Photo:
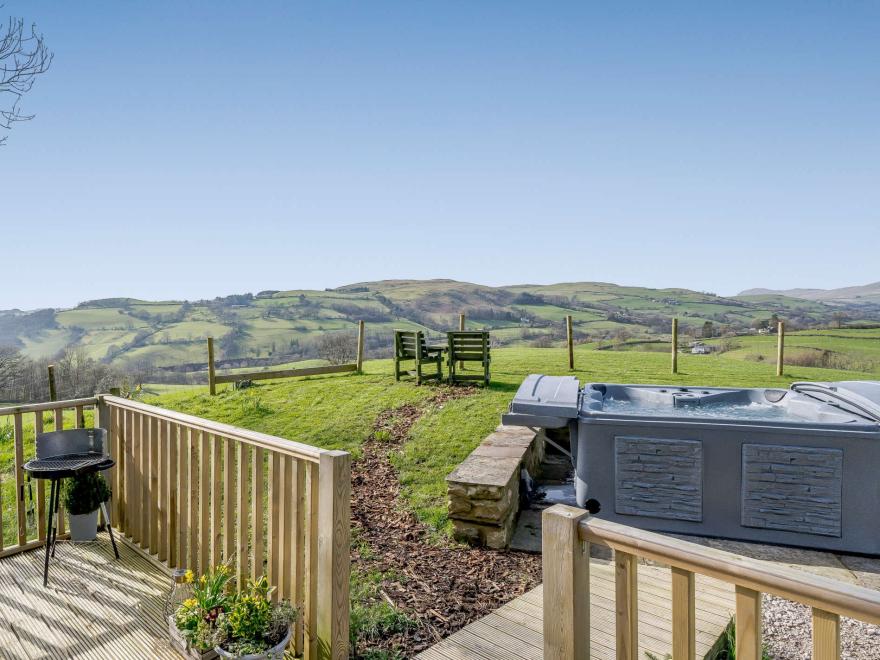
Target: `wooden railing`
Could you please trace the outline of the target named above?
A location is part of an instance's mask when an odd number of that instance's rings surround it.
[[[14,420],[15,474],[19,496],[17,503],[18,544],[0,550],[1,556],[39,547],[45,538],[45,497],[42,483],[38,481],[36,538],[29,538],[21,466],[26,456],[22,417],[33,412],[35,433],[43,432],[43,412],[54,411],[56,428],[63,427],[63,409],[73,408],[81,421],[84,406],[95,406],[95,425],[108,430],[109,450],[117,465],[108,474],[113,492],[111,503],[111,523],[130,541],[171,568],[189,568],[197,574],[221,562],[230,562],[240,583],[264,573],[276,588],[275,597],[290,600],[299,610],[293,650],[307,658],[347,658],[348,652],[349,600],[350,456],[344,452],[327,450],[113,396],[0,409],[0,416],[11,414]]]
[[[365,329],[364,321],[359,321],[356,348],[356,361],[352,363],[313,367],[304,367],[275,370],[255,371],[241,371],[230,374],[217,374],[215,364],[213,338],[208,336],[207,341],[209,393],[215,396],[217,384],[240,382],[250,380],[265,380],[328,374],[362,372],[364,353]]]
[[[590,657],[590,639],[589,544],[594,543],[614,549],[616,581],[616,631],[617,659],[634,660],[638,657],[638,600],[637,569],[639,557],[671,566],[672,657],[676,660],[693,660],[695,656],[695,574],[705,575],[734,585],[736,594],[736,660],[761,660],[761,593],[767,593],[811,606],[813,615],[813,660],[837,660],[840,656],[840,615],[880,625],[880,592],[781,566],[702,546],[589,516],[584,510],[557,504],[543,512],[544,658],[561,660]]]
[[[0,408],[0,425],[6,425],[6,420],[11,418],[13,430],[13,456],[12,473],[0,474],[0,558],[42,546],[46,535],[46,518],[47,500],[44,482],[39,480],[34,483],[27,483],[22,467],[27,460],[33,457],[33,443],[35,435],[47,431],[65,429],[64,413],[68,410],[67,425],[71,428],[81,427],[85,422],[87,408],[93,408],[97,403],[97,397]],[[4,521],[3,510],[9,510],[4,494],[13,494],[14,508],[14,530],[12,543],[5,543],[4,536],[9,527]],[[58,533],[61,538],[65,538],[65,517],[60,515]],[[14,481],[14,491],[4,486],[4,480]],[[52,416],[47,425],[45,417],[47,413]]]

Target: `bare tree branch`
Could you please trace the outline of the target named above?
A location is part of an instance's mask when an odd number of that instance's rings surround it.
[[[46,47],[42,33],[38,33],[34,24],[27,32],[23,19],[10,17],[7,23],[0,33],[0,129],[11,130],[14,123],[31,119],[35,116],[21,113],[20,103],[23,95],[30,91],[37,76],[47,71],[53,59],[53,53]],[[0,145],[5,143],[7,135],[0,137]]]

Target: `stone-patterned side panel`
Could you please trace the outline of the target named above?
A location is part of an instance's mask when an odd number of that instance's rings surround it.
[[[782,530],[819,535],[841,537],[841,528],[843,451],[838,449],[754,444],[744,444],[742,448],[742,526]]]
[[[698,522],[702,520],[702,480],[703,463],[702,442],[693,440],[676,440],[618,436],[615,440],[615,511],[619,514],[636,515]]]

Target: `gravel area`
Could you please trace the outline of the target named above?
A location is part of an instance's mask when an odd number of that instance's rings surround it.
[[[776,660],[809,660],[812,656],[811,625],[811,608],[776,597],[763,594],[763,636],[768,654]],[[841,621],[841,658],[848,660],[880,660],[880,626],[865,623],[844,617]]]

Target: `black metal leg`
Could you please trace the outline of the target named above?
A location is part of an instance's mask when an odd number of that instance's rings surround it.
[[[116,559],[120,559],[120,556],[117,547],[112,529],[112,525],[110,520],[105,502],[100,505],[111,541]]]
[[[44,577],[43,585],[46,587],[48,582],[48,568],[53,536],[53,524],[55,516],[54,504],[56,495],[57,485],[57,481],[53,479],[50,486],[49,514],[47,524],[45,544]]]
[[[55,558],[55,553],[57,541],[58,520],[60,501],[61,482],[59,479],[55,486],[55,500],[53,508],[53,522],[54,520],[51,544],[52,545],[51,552],[51,557]]]

